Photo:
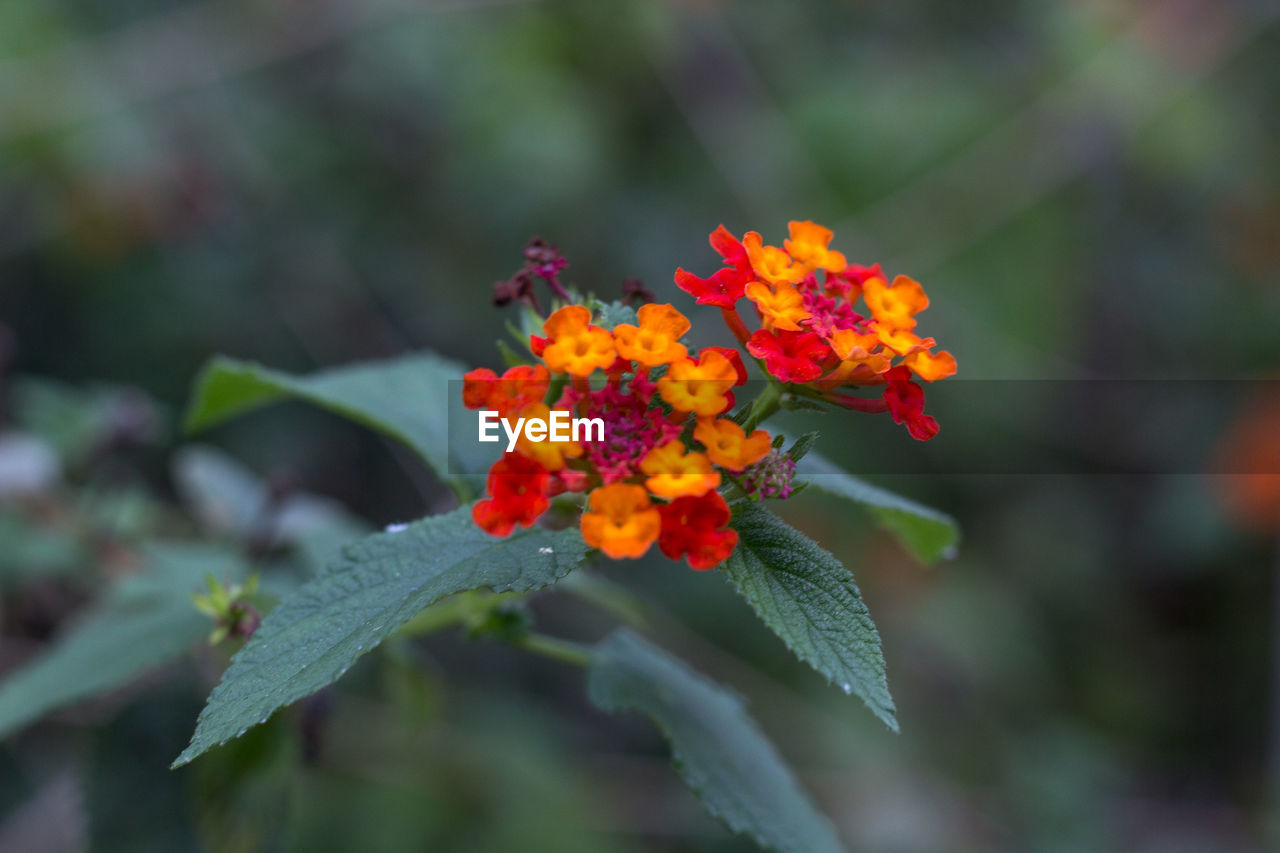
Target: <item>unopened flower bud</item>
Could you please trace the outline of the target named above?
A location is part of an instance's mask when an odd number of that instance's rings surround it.
[[[763,497],[784,499],[790,496],[793,490],[792,482],[795,471],[795,461],[782,451],[775,449],[757,463],[745,471],[742,478],[743,484],[749,494]]]
[[[558,275],[568,264],[567,260],[560,255],[558,247],[549,244],[540,237],[534,237],[523,250],[526,271],[536,275],[546,281],[553,293],[558,297],[567,301],[571,297],[558,280]]]
[[[642,280],[637,278],[627,278],[621,283],[622,303],[629,305],[637,303],[644,304],[655,302],[655,295],[647,288]]]

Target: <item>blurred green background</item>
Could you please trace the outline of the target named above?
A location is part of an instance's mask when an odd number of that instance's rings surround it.
[[[194,530],[168,472],[180,412],[201,363],[220,352],[299,372],[423,347],[491,367],[506,316],[491,307],[491,284],[515,271],[526,239],[542,234],[571,259],[566,279],[609,299],[631,275],[683,308],[671,272],[714,266],[705,235],[719,223],[780,241],[788,218],[828,223],[849,257],[921,279],[933,300],[923,327],[959,359],[961,380],[1273,377],[1280,361],[1280,8],[1269,0],[1128,0],[847,3],[329,0],[258,2],[0,2],[0,350],[4,419],[57,440],[67,474],[29,525],[92,517],[92,556],[42,552],[41,565],[82,566],[72,577],[13,569],[4,581],[0,665],[11,669],[56,635],[141,536]],[[778,510],[852,567],[880,627],[903,730],[899,737],[796,662],[720,580],[656,559],[606,569],[650,604],[651,637],[738,689],[854,850],[1247,851],[1279,844],[1273,813],[1280,789],[1280,609],[1276,579],[1280,499],[1221,478],[1044,475],[878,476],[877,481],[956,515],[966,534],[957,559],[925,569],[848,507],[805,495]],[[0,744],[0,846],[20,850],[150,850],[735,851],[752,849],[711,822],[669,768],[661,738],[641,719],[604,717],[584,701],[580,673],[496,645],[443,636],[355,669],[341,684],[187,769],[168,771],[226,657],[216,650],[32,727]],[[379,526],[450,507],[448,492],[405,452],[329,415],[290,405],[203,436],[272,481],[330,496]],[[896,430],[831,415],[820,447],[835,458],[927,452]],[[594,611],[544,595],[533,605],[540,621],[562,634],[591,640],[607,623]],[[106,396],[58,404],[15,377],[41,377]],[[719,342],[715,312],[691,307],[695,344]],[[31,536],[0,525],[7,561]]]

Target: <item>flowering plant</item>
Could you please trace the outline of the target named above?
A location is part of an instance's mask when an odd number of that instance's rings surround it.
[[[597,606],[603,585],[614,603],[630,594],[584,568],[593,555],[632,560],[656,550],[699,571],[717,569],[796,656],[897,730],[878,634],[850,572],[834,556],[768,510],[765,499],[785,499],[806,486],[864,507],[919,558],[929,561],[952,551],[958,534],[950,517],[844,473],[813,450],[814,433],[790,442],[764,423],[785,408],[887,413],[919,441],[937,435],[937,421],[925,414],[923,385],[955,373],[955,360],[915,330],[928,298],[916,281],[853,265],[830,247],[832,232],[808,222],[793,222],[782,247],[768,246],[752,231],[737,239],[722,227],[710,235],[724,265],[705,279],[677,269],[674,282],[700,304],[717,306],[739,347],[691,345],[692,321],[673,304],[656,303],[637,280],[624,284],[627,305],[581,297],[559,280],[567,264],[555,248],[537,240],[526,248],[524,268],[495,288],[496,304],[522,304],[530,326],[518,334],[525,356],[504,345],[505,370],[471,369],[428,352],[297,376],[222,357],[211,362],[199,380],[186,425],[202,429],[279,399],[303,399],[405,442],[453,489],[461,507],[371,534],[350,518],[292,540],[309,559],[324,554],[324,568],[300,584],[264,569],[263,582],[274,608],[257,596],[251,611],[235,591],[198,600],[215,621],[215,640],[242,644],[215,688],[176,767],[265,721],[276,711],[329,685],[380,644],[408,643],[449,626],[586,668],[588,696],[603,711],[638,710],[653,718],[670,741],[677,767],[713,815],[768,849],[807,852],[840,850],[838,839],[734,695],[640,636],[633,607],[606,608],[629,624],[589,643],[538,633],[523,599],[552,585]],[[451,433],[450,400],[482,415],[546,424],[569,412],[600,426],[595,435],[557,437],[552,430],[510,430],[510,449],[485,470]],[[537,282],[551,289],[550,313],[542,314]],[[753,363],[764,378],[748,381]]]
[[[585,543],[614,559],[642,557],[656,541],[662,553],[704,571],[726,560],[739,542],[725,495],[788,498],[796,460],[758,426],[789,398],[801,398],[863,412],[887,412],[917,440],[931,440],[940,428],[924,411],[924,392],[911,376],[930,382],[955,374],[955,358],[915,332],[917,315],[930,304],[919,282],[900,275],[890,285],[879,265],[858,267],[830,248],[833,232],[812,222],[791,222],[783,248],[764,244],[756,231],[737,239],[721,225],[709,236],[711,244],[725,265],[706,279],[678,268],[674,282],[700,304],[720,307],[726,325],[749,355],[757,358],[768,380],[761,394],[733,416],[734,390],[749,377],[739,350],[709,345],[694,355],[682,341],[692,323],[671,304],[643,304],[632,321],[605,328],[582,303],[559,306],[528,340],[529,351],[540,363],[513,365],[500,376],[486,367],[466,373],[463,395],[467,408],[523,417],[545,417],[552,411],[572,412],[604,422],[604,437],[596,442],[522,440],[489,470],[487,498],[473,505],[473,518],[481,528],[499,537],[535,523],[549,509],[551,496],[567,492],[589,492],[580,526]],[[526,249],[527,268],[496,288],[500,305],[518,298],[537,311],[534,276],[545,279],[559,302],[573,298],[557,279],[565,260],[539,240]],[[752,305],[760,328],[750,332],[738,311],[743,298]],[[879,399],[843,393],[844,388],[882,387]],[[870,317],[854,310],[859,297],[864,298]],[[599,374],[604,384],[594,389],[589,380]],[[552,387],[553,375],[570,379]]]

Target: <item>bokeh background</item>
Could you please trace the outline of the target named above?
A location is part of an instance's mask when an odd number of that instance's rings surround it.
[[[0,665],[12,668],[59,634],[140,535],[186,529],[170,466],[181,410],[200,365],[219,352],[299,371],[424,348],[490,367],[506,316],[491,306],[491,284],[516,270],[525,240],[542,234],[571,259],[566,279],[609,299],[631,275],[674,302],[673,268],[711,269],[706,234],[719,223],[780,240],[788,218],[829,223],[846,254],[923,280],[933,300],[924,325],[961,363],[950,398],[978,397],[980,405],[939,411],[944,433],[926,449],[872,417],[829,418],[821,449],[851,465],[874,459],[877,481],[956,515],[966,534],[956,559],[924,568],[852,508],[805,495],[778,510],[851,566],[880,626],[903,731],[896,736],[793,659],[722,582],[656,559],[605,570],[647,602],[651,637],[739,690],[854,850],[1238,851],[1274,849],[1280,773],[1280,490],[1274,477],[1201,476],[1204,459],[1167,457],[1154,473],[1127,475],[1063,462],[1061,418],[1107,436],[1107,407],[1034,389],[1047,380],[1135,379],[1208,383],[1275,377],[1280,352],[1280,7],[1269,0],[1169,0],[810,2],[526,0],[275,0],[219,2],[0,2],[0,311],[5,423],[40,427],[74,458],[44,519],[0,524],[5,553],[69,512],[93,517],[93,558],[52,579],[6,563]],[[30,728],[0,744],[0,842],[16,850],[146,850],[736,851],[752,849],[706,817],[669,767],[660,737],[641,719],[604,717],[584,701],[581,673],[489,643],[443,635],[355,669],[341,684],[219,753],[169,772],[226,657],[211,651]],[[329,415],[286,405],[203,436],[273,482],[330,496],[376,525],[450,507],[448,492],[405,452]],[[1280,415],[1266,394],[1248,393],[1201,418],[1204,398],[1156,421],[1140,442],[1208,449],[1233,470],[1280,471]],[[540,595],[533,608],[550,631],[590,640],[608,625],[599,611]],[[997,473],[1004,406],[1018,404],[1023,438],[1052,434],[1052,464],[1027,456]],[[715,316],[693,310],[696,343],[713,343]],[[982,465],[945,464],[982,450]]]

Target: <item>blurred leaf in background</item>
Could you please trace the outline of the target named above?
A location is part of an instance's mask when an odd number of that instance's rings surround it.
[[[8,684],[141,580],[147,541],[180,539],[263,561],[263,579],[296,584],[358,533],[446,509],[456,501],[415,456],[313,409],[286,403],[203,434],[255,477],[177,447],[174,426],[195,374],[215,351],[298,373],[428,349],[462,363],[497,365],[490,345],[509,318],[492,310],[490,284],[509,275],[527,238],[540,233],[570,257],[566,280],[612,301],[625,277],[640,277],[662,302],[681,298],[670,279],[716,224],[778,232],[791,217],[832,223],[842,252],[923,280],[933,299],[929,318],[970,379],[1025,379],[1017,405],[973,405],[926,450],[858,419],[822,429],[821,454],[872,483],[946,510],[966,531],[958,557],[926,569],[854,507],[807,491],[777,513],[852,569],[879,627],[903,735],[894,736],[795,660],[730,589],[656,559],[610,569],[605,579],[632,590],[671,652],[735,684],[851,848],[880,850],[1258,850],[1277,844],[1275,527],[1232,525],[1239,479],[1168,476],[1035,475],[1037,455],[1003,476],[909,474],[958,437],[1008,422],[1063,452],[1063,411],[1089,419],[1088,402],[1058,399],[1045,379],[1274,377],[1280,367],[1280,60],[1276,6],[1239,0],[846,4],[514,2],[14,2],[0,4],[0,326],[0,586],[0,684]],[[0,839],[43,815],[49,838],[104,849],[740,850],[666,770],[667,749],[651,728],[584,707],[581,677],[449,635],[386,644],[340,688],[278,715],[266,728],[176,774],[167,771],[226,655],[207,648],[122,694],[65,709],[0,744]],[[340,535],[248,547],[245,507],[283,484],[289,494],[346,509]],[[1153,442],[1241,445],[1195,412],[1165,419]],[[587,633],[602,627],[574,603],[539,599],[531,605],[544,623]],[[915,549],[945,551],[945,523]],[[209,621],[181,625],[202,639]]]

